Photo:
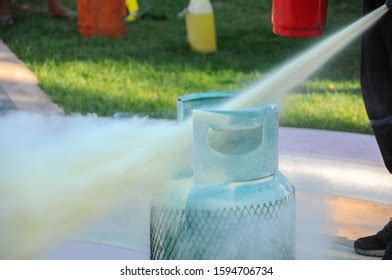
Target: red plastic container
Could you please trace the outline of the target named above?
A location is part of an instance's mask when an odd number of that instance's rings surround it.
[[[125,0],[78,0],[78,22],[79,32],[81,35],[86,37],[97,36],[122,37],[126,32],[126,24],[124,20],[126,13]]]
[[[326,23],[328,4],[328,0],[273,0],[272,13],[273,32],[278,35],[289,37],[316,37],[322,34]]]

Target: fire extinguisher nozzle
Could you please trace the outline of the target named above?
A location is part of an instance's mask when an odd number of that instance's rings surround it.
[[[392,10],[392,0],[387,0],[385,4],[386,4],[387,7],[391,10]]]

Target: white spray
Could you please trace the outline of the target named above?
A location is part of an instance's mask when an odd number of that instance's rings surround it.
[[[75,230],[88,220],[117,205],[119,200],[131,194],[138,198],[148,201],[151,195],[165,189],[174,175],[189,166],[192,160],[191,125],[189,121],[177,126],[167,122],[149,122],[145,120],[135,119],[128,121],[120,121],[92,118],[41,116],[18,113],[0,117],[0,258],[17,258],[34,257],[51,242]],[[387,7],[384,5],[298,57],[244,91],[242,95],[226,104],[223,108],[243,108],[259,106],[278,98],[300,83],[329,60],[333,56],[373,24],[387,12]]]

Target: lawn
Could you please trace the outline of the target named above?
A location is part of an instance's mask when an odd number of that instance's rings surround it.
[[[129,25],[127,36],[121,39],[98,38],[88,39],[78,36],[76,23],[50,19],[42,11],[26,12],[15,9],[16,23],[13,27],[0,27],[0,36],[25,62],[38,76],[43,89],[68,112],[95,113],[102,115],[111,115],[116,112],[131,112],[147,114],[154,117],[175,117],[175,98],[186,93],[202,91],[238,91],[251,81],[259,77],[307,47],[317,43],[321,39],[295,39],[278,37],[272,34],[270,20],[271,0],[226,0],[214,1],[219,49],[218,54],[202,55],[191,52],[187,44],[184,21],[176,16],[187,4],[187,0],[146,0],[141,2],[151,14],[167,16],[167,20],[158,21],[149,19],[141,20]],[[285,98],[281,120],[281,125],[371,133],[360,93],[359,79],[359,41],[353,44],[310,80]],[[331,0],[326,34],[330,34],[360,17],[362,8],[356,0]],[[63,1],[71,7],[75,7],[76,0]]]

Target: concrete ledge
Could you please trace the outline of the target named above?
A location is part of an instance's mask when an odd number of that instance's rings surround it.
[[[39,82],[35,76],[13,52],[0,40],[0,86],[14,106],[20,110],[29,112],[50,113],[59,114],[63,113],[63,110],[49,99],[39,86]]]

